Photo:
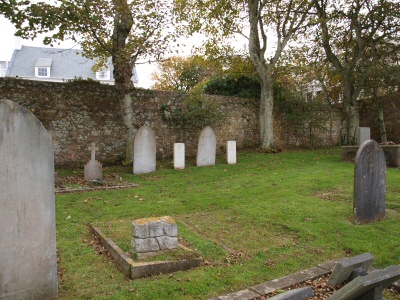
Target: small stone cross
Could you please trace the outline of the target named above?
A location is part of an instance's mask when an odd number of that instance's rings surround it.
[[[91,150],[91,160],[94,161],[95,161],[95,151],[100,149],[97,147],[95,147],[95,142],[92,142],[92,143],[91,147],[88,147],[88,150]]]

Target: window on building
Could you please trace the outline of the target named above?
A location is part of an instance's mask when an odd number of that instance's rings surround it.
[[[38,77],[44,77],[49,78],[50,76],[50,71],[52,63],[52,59],[50,58],[39,58],[36,63],[35,68],[35,76]]]
[[[47,68],[38,68],[37,75],[39,77],[48,77],[48,75]]]

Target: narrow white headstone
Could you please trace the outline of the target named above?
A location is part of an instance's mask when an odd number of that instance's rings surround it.
[[[215,165],[216,157],[216,137],[212,128],[208,126],[202,130],[202,131],[200,135],[198,143],[197,158],[197,166],[204,166]]]
[[[358,145],[362,145],[365,141],[370,140],[370,128],[368,127],[359,127],[358,134]]]
[[[156,170],[156,139],[154,131],[146,125],[144,125],[139,129],[135,135],[134,139],[133,158],[133,170],[134,174],[140,174],[145,173],[152,172]]]
[[[185,144],[183,143],[174,143],[174,169],[184,169],[185,167]]]
[[[236,141],[227,141],[227,160],[228,164],[236,164]]]
[[[88,148],[91,152],[91,160],[87,163],[84,166],[84,179],[87,181],[97,180],[102,179],[102,166],[95,158],[95,151],[100,149],[97,147],[95,147],[95,142],[92,142],[92,146]]]
[[[7,100],[0,100],[0,244],[0,299],[52,299],[57,297],[58,289],[56,243],[55,206],[54,175],[54,154],[51,140],[46,130],[36,117],[27,110],[19,105]]]

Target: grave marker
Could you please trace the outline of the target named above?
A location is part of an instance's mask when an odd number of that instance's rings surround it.
[[[185,144],[183,143],[174,143],[174,169],[184,169],[185,167]]]
[[[87,163],[84,166],[84,179],[87,181],[97,180],[101,180],[102,178],[102,165],[95,158],[95,151],[100,149],[97,147],[95,147],[95,142],[92,142],[92,143],[91,147],[88,147],[88,150],[91,150],[91,160]]]
[[[156,139],[154,131],[148,126],[144,125],[139,129],[135,135],[134,139],[133,154],[133,174],[139,174],[152,172],[156,170]]]
[[[214,132],[212,128],[208,126],[207,125],[201,132],[198,143],[197,158],[197,166],[204,166],[215,165],[216,157],[216,137]]]
[[[173,218],[167,216],[154,218],[146,218],[134,220],[132,224],[132,233],[131,248],[133,253],[136,254],[139,259],[141,259],[157,255],[165,251],[173,250],[178,248],[178,232],[177,225]]]
[[[349,258],[343,259],[336,262],[336,265],[328,281],[328,285],[335,286],[342,283],[350,278],[352,274],[356,269],[361,268],[367,271],[371,266],[374,260],[374,256],[369,253],[365,253],[360,255]]]
[[[376,221],[385,217],[386,199],[386,162],[384,154],[379,144],[372,140],[368,140],[360,146],[355,159],[354,176],[354,205],[353,205],[355,220],[356,223],[364,223]]]
[[[368,127],[359,127],[358,134],[358,145],[361,145],[368,140],[370,140],[370,128]]]
[[[228,164],[236,164],[236,141],[227,141],[227,160]]]
[[[360,276],[356,278],[349,283],[344,286],[339,290],[328,298],[328,300],[382,300],[382,291],[386,288],[391,284],[400,278],[400,265],[393,265],[395,266],[390,266],[383,270],[376,270],[368,275],[364,276]]]
[[[19,105],[7,100],[0,100],[0,225],[0,299],[52,299],[57,297],[58,289],[56,243],[55,206],[54,173],[54,152],[50,137],[46,130],[36,117],[27,110]]]

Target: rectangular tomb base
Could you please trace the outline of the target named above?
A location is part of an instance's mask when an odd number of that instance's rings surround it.
[[[135,279],[148,276],[163,274],[186,270],[196,267],[200,266],[202,262],[202,258],[200,257],[193,259],[182,260],[176,261],[163,261],[141,262],[136,262],[126,254],[110,239],[105,237],[99,229],[94,226],[89,225],[94,234],[98,237],[103,245],[107,250],[126,275],[128,275],[131,279]],[[180,247],[188,249],[183,246]]]
[[[385,155],[386,163],[387,167],[400,167],[400,145],[380,145]],[[359,146],[343,146],[341,147],[342,153],[342,161],[353,162],[354,162]]]

